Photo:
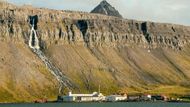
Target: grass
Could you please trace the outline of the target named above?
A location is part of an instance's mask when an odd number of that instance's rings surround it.
[[[147,91],[147,93],[156,94],[162,94],[173,97],[176,97],[185,95],[189,95],[190,93],[190,88],[186,87],[178,86],[158,86],[160,87]]]
[[[124,89],[119,90],[119,93],[135,94],[145,94],[160,95],[165,95],[169,97],[177,98],[182,96],[189,95],[190,93],[190,88],[188,87],[177,86],[161,85],[160,86],[158,85],[156,86],[150,86],[149,89],[145,89],[136,87],[122,88]]]
[[[69,74],[69,77],[73,77],[72,78],[73,83],[77,85],[78,87],[78,89],[73,89],[72,92],[75,93],[91,93],[95,91],[97,92],[99,88],[99,84],[101,87],[101,92],[106,95],[116,93],[118,90],[119,89],[113,78],[112,79],[109,73],[109,72],[102,71],[98,69],[91,69],[91,72],[87,72],[83,71],[82,70],[83,74],[81,73],[76,71],[72,71],[72,74]],[[68,90],[66,90],[65,89],[64,94],[67,94],[68,92]],[[89,83],[87,85],[86,79],[88,79]],[[90,87],[87,87],[88,86]]]
[[[10,102],[17,101],[12,94],[3,88],[1,86],[0,94],[1,98],[0,96],[0,102]]]

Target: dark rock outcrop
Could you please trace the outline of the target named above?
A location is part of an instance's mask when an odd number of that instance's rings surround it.
[[[117,17],[122,18],[122,17],[118,11],[113,7],[105,0],[103,0],[100,4],[91,11],[91,13],[97,13],[106,15],[110,16],[114,16]]]

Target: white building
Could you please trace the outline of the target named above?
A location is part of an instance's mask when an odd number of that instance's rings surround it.
[[[106,101],[114,102],[117,101],[123,101],[127,100],[127,96],[125,95],[126,96],[116,95],[111,95],[106,97]]]
[[[66,96],[62,96],[62,100],[65,101],[69,102],[67,101],[72,102],[83,102],[98,101],[105,101],[105,96],[101,93],[95,92],[91,94],[72,94],[72,92],[68,92],[70,93]]]

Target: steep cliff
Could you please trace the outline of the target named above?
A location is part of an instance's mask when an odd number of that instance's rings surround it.
[[[83,12],[64,11],[36,8],[27,6],[19,7],[9,4],[0,3],[0,12],[0,50],[1,48],[0,57],[0,102],[11,101],[21,101],[25,99],[29,101],[38,98],[50,97],[58,95],[58,82],[53,74],[51,74],[41,59],[30,49],[29,44],[31,26],[30,26],[29,16],[38,15],[38,22],[36,30],[39,41],[40,49],[44,54],[66,77],[70,79],[73,85],[77,87],[72,90],[76,92],[88,92],[97,91],[99,84],[104,94],[105,93],[126,92],[130,93],[143,92],[152,93],[154,89],[156,93],[177,94],[186,94],[190,92],[190,81],[190,47],[189,43],[190,37],[190,27],[180,25],[156,23],[152,22],[144,22],[132,20],[127,20],[115,17],[96,14],[91,14]]]

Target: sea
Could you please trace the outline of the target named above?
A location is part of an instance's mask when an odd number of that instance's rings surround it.
[[[36,103],[28,104],[30,103],[16,104],[0,104],[0,107],[190,107],[190,103],[174,103],[158,102],[117,102],[115,103],[43,103],[45,104]]]

